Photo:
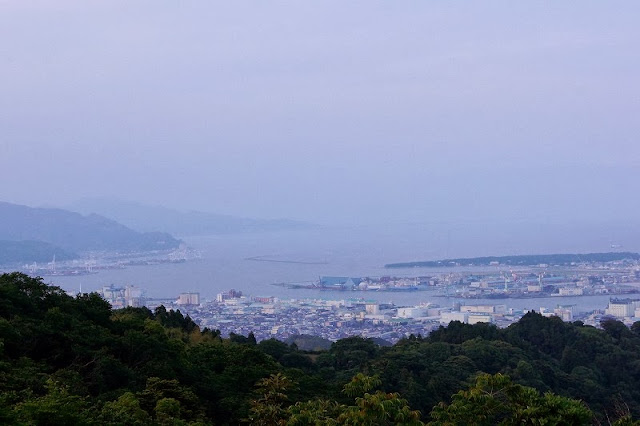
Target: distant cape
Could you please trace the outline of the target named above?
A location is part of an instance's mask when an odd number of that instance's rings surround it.
[[[145,232],[167,232],[174,235],[187,236],[248,233],[316,228],[315,224],[287,219],[260,219],[248,218],[197,211],[181,211],[159,206],[151,206],[129,201],[113,200],[98,198],[85,198],[70,205],[66,208],[85,214],[95,213],[108,217],[138,231]]]
[[[576,263],[591,262],[604,262],[621,261],[626,259],[633,260],[640,260],[640,254],[629,252],[609,252],[607,253],[567,254],[518,255],[510,256],[491,256],[471,258],[464,258],[446,259],[431,261],[421,261],[397,263],[386,264],[384,268],[440,267],[469,266],[482,266],[499,265],[520,266],[557,265],[565,266]]]
[[[46,252],[49,259],[55,254],[61,260],[82,252],[97,251],[147,251],[177,248],[181,242],[167,233],[143,233],[135,231],[117,222],[95,214],[86,216],[62,209],[36,208],[4,202],[0,202],[0,239],[3,243],[6,257],[10,247],[12,254],[11,259],[24,257],[24,261],[35,260],[34,256],[41,258]]]

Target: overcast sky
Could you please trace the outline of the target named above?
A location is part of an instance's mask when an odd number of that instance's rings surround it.
[[[64,205],[87,196],[113,197],[179,208],[258,217],[287,217],[328,223],[476,220],[608,221],[633,220],[638,216],[640,171],[640,3],[634,1],[526,2],[445,2],[305,1],[269,2],[0,0],[0,200],[33,205]]]

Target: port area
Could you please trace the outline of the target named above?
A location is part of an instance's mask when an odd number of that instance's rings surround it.
[[[182,245],[179,249],[171,250],[162,250],[139,252],[94,252],[84,253],[82,258],[72,260],[56,261],[55,257],[48,263],[39,263],[35,262],[13,266],[6,266],[1,270],[22,272],[31,276],[83,276],[96,274],[103,270],[124,269],[129,267],[173,263],[181,263],[202,258],[201,252]]]
[[[344,277],[324,276],[315,281],[293,282],[273,283],[272,285],[293,289],[305,289],[335,291],[404,291],[433,290],[433,287],[417,278],[401,277],[366,277],[362,278],[350,277]]]
[[[503,269],[497,266],[492,270],[435,272],[428,275],[399,277],[395,276],[367,277],[323,276],[316,280],[273,283],[272,285],[293,289],[358,292],[385,292],[430,291],[434,297],[454,297],[471,299],[565,297],[608,295],[620,295],[640,293],[640,264],[636,261],[611,264],[601,264],[553,267],[547,265],[535,267],[523,267],[516,269]]]

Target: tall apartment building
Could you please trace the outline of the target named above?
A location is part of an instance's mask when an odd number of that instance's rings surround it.
[[[199,293],[181,293],[177,302],[178,305],[199,305],[200,303],[200,297]]]
[[[633,317],[635,313],[635,308],[640,304],[640,300],[626,299],[610,299],[609,304],[605,311],[606,314],[618,318]]]

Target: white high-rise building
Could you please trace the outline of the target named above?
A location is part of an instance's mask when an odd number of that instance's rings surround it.
[[[181,293],[177,302],[178,305],[199,305],[200,303],[200,297],[199,293]]]
[[[609,304],[605,311],[606,314],[613,316],[617,318],[623,318],[630,317],[634,316],[635,312],[635,301],[631,299],[610,299]]]

